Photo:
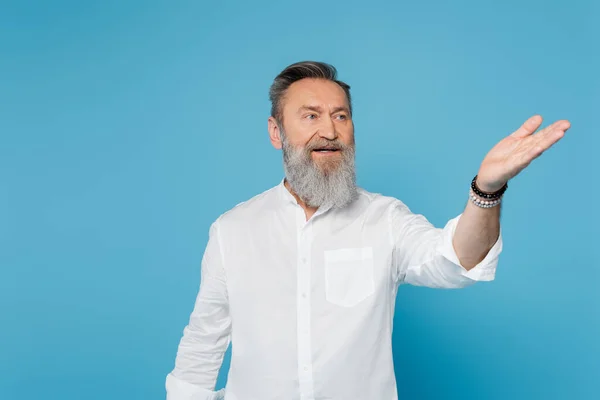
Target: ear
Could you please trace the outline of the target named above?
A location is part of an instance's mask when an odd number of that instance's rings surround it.
[[[278,125],[274,117],[270,116],[268,119],[268,125],[269,137],[272,144],[275,149],[281,149],[282,145],[279,126]]]

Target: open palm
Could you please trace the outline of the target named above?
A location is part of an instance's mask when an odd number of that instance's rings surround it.
[[[570,122],[566,120],[559,120],[541,130],[534,135],[533,133],[541,126],[542,116],[536,115],[527,120],[520,128],[502,140],[490,150],[484,159],[480,167],[477,179],[477,185],[482,191],[493,192],[500,189],[503,185],[527,167],[531,162],[563,137],[565,133],[570,127]]]

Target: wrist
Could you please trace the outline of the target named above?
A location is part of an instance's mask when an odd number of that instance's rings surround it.
[[[482,191],[486,193],[493,193],[499,191],[504,185],[505,184],[499,185],[501,186],[490,184],[491,183],[482,182],[479,177],[478,177],[475,182],[478,188]]]
[[[479,196],[471,189],[469,192],[469,197],[471,202],[477,206],[481,208],[492,208],[498,206],[502,201],[502,197],[498,198],[494,200],[490,200]]]
[[[480,183],[479,177],[480,176],[476,175],[471,182],[470,197],[473,202],[477,205],[490,206],[492,207],[499,204],[508,186],[506,183],[498,189],[497,184],[490,184]],[[482,184],[483,188],[478,185]]]
[[[483,192],[487,194],[492,194],[498,192],[506,186],[507,186],[507,184],[503,182],[485,182],[487,181],[481,179],[478,174],[475,178],[475,184],[478,189]]]

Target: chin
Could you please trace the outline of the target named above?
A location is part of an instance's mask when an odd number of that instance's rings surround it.
[[[329,173],[333,173],[339,170],[341,164],[342,163],[331,160],[332,161],[318,162],[316,163],[319,169],[320,170],[324,173],[329,174]]]

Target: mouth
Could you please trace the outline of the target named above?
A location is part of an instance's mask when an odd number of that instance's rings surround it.
[[[320,154],[333,154],[338,152],[341,150],[334,148],[320,148],[312,150],[312,152]]]

